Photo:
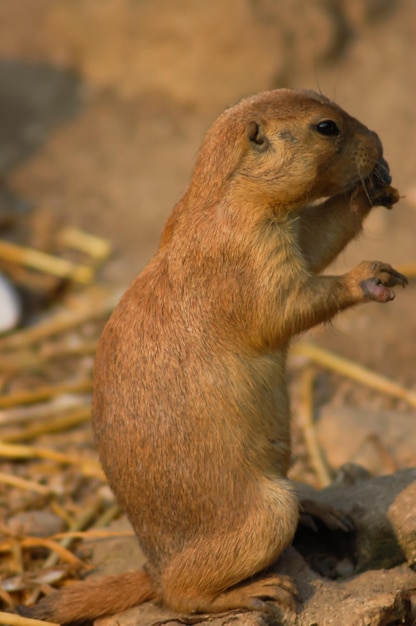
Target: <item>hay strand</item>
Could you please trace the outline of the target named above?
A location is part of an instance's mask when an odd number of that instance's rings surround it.
[[[17,245],[0,239],[0,258],[5,261],[17,264],[61,278],[70,279],[85,284],[90,283],[94,276],[94,272],[92,268],[84,265],[77,265],[65,259],[48,254],[36,249]]]
[[[311,464],[318,479],[319,487],[322,488],[330,484],[332,481],[331,473],[325,460],[317,438],[314,420],[314,387],[315,372],[313,368],[308,366],[303,373],[301,389],[300,408],[301,425],[304,438]]]
[[[50,622],[28,618],[18,615],[4,612],[0,611],[0,623],[9,626],[59,626],[57,623]]]
[[[399,384],[363,366],[309,342],[301,342],[293,347],[292,353],[303,356],[312,361],[326,368],[341,374],[366,386],[396,398],[406,400],[411,406],[416,407],[416,393],[411,391]]]

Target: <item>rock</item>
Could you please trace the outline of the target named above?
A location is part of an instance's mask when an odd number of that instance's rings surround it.
[[[19,513],[8,518],[7,525],[11,532],[21,536],[48,537],[58,533],[64,531],[65,525],[63,519],[49,511],[45,510],[38,510]]]
[[[410,623],[411,607],[410,599],[416,580],[416,574],[406,566],[401,566],[391,570],[369,571],[347,580],[333,581],[316,578],[310,581],[308,590],[300,583],[300,596],[301,604],[299,612],[292,626],[309,626],[313,625],[326,626],[393,626],[400,623],[405,624]],[[300,581],[294,567],[293,577],[296,582]],[[296,560],[292,558],[292,564],[296,564]],[[302,577],[303,567],[299,573]]]
[[[356,529],[354,533],[341,535],[337,532],[324,534],[323,540],[328,539],[325,549],[331,553],[331,546],[337,544],[340,551],[337,556],[340,561],[347,554],[354,554],[355,570],[361,572],[369,569],[390,568],[408,560],[409,564],[414,563],[416,527],[416,468],[398,471],[388,476],[369,478],[359,478],[355,484],[334,484],[323,490],[308,495],[317,501],[344,511],[352,520]],[[316,551],[314,544],[317,540],[310,531],[302,541],[302,545],[307,544],[307,557],[310,562]],[[351,473],[348,473],[348,481],[351,481]]]
[[[271,626],[273,623],[277,625],[276,621],[272,621],[266,616],[261,615],[260,613],[235,611],[229,612],[215,616],[206,616],[206,620],[203,615],[193,616],[180,616],[150,603],[147,603],[139,607],[136,607],[120,614],[95,620],[94,626],[158,626],[164,624],[167,626],[178,626],[186,624],[199,624],[203,626]],[[284,626],[290,626],[295,623],[292,621],[291,623],[287,622]]]
[[[400,546],[408,563],[413,567],[416,563],[416,481],[404,488],[390,506],[387,512],[387,519],[391,524],[397,538],[398,543]]]

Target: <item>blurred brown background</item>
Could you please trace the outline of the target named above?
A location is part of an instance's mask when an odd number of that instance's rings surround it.
[[[101,303],[109,293],[118,295],[155,252],[166,217],[187,186],[196,153],[207,128],[224,107],[251,93],[280,86],[320,90],[381,135],[394,182],[404,197],[392,211],[374,208],[361,239],[350,244],[334,265],[341,272],[362,260],[382,260],[411,276],[407,289],[397,289],[397,300],[386,305],[372,303],[344,313],[330,325],[312,330],[307,339],[401,384],[405,392],[390,396],[384,388],[372,389],[361,374],[355,381],[327,366],[311,365],[307,358],[291,351],[288,376],[293,409],[294,461],[290,476],[320,487],[327,482],[320,474],[307,415],[315,418],[319,449],[329,463],[328,480],[343,462],[359,463],[377,476],[416,465],[415,437],[416,271],[416,4],[415,0],[0,0],[0,242],[14,241],[56,254],[53,244],[66,226],[74,226],[109,240],[114,251],[91,286],[70,284],[67,292],[55,288],[59,281],[52,274],[52,302],[57,305],[46,310],[38,305],[27,329],[1,337],[0,360],[0,533],[4,539],[0,575],[1,600],[6,607],[33,602],[56,560],[35,542],[23,545],[26,534],[49,537],[61,529],[97,528],[119,514],[99,469],[89,421],[91,378],[96,341],[110,307]],[[73,544],[76,556],[99,567],[98,575],[137,567],[137,553],[116,537],[92,548],[85,542]],[[66,558],[56,566],[57,581],[84,570]],[[371,502],[368,529],[378,542],[379,531]],[[405,527],[412,514],[411,505],[399,500]],[[359,589],[370,598],[380,579]],[[389,578],[393,590],[402,588],[398,579]],[[29,280],[46,276],[29,270]],[[71,323],[62,331],[61,316]],[[364,609],[375,604],[359,601]],[[35,577],[20,577],[30,571]]]
[[[6,183],[18,197],[30,201],[37,211],[50,211],[69,223],[110,239],[115,248],[115,255],[104,271],[104,278],[125,286],[154,252],[166,217],[186,186],[196,152],[207,127],[225,106],[241,97],[263,89],[286,86],[319,89],[381,135],[395,184],[405,197],[391,213],[378,208],[368,220],[365,236],[342,255],[336,266],[347,267],[361,259],[372,258],[398,264],[415,262],[416,192],[415,165],[416,123],[416,4],[409,0],[175,0],[0,0],[0,162]],[[387,307],[369,305],[342,317],[336,324],[337,332],[322,333],[322,341],[410,384],[413,380],[415,315],[414,285]]]

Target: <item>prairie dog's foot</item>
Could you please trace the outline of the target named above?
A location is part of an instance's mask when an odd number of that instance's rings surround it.
[[[268,612],[269,608],[268,602],[274,602],[281,606],[292,610],[296,609],[295,599],[298,594],[296,587],[290,578],[286,576],[274,575],[266,578],[257,580],[240,589],[250,598],[247,608]]]
[[[295,600],[298,594],[296,587],[289,576],[272,575],[267,577],[257,579],[251,582],[240,584],[222,593],[214,599],[205,604],[201,603],[198,609],[203,612],[218,612],[225,611],[236,608],[245,608],[249,610],[258,611],[269,613],[280,609],[296,610],[296,604]]]

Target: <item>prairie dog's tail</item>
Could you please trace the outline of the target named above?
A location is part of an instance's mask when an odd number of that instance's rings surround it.
[[[154,598],[156,594],[153,584],[144,570],[105,577],[100,579],[74,583],[45,597],[36,605],[32,607],[19,607],[20,614],[32,618],[51,621],[60,624],[66,624],[74,622],[80,622],[98,617],[117,613]]]

